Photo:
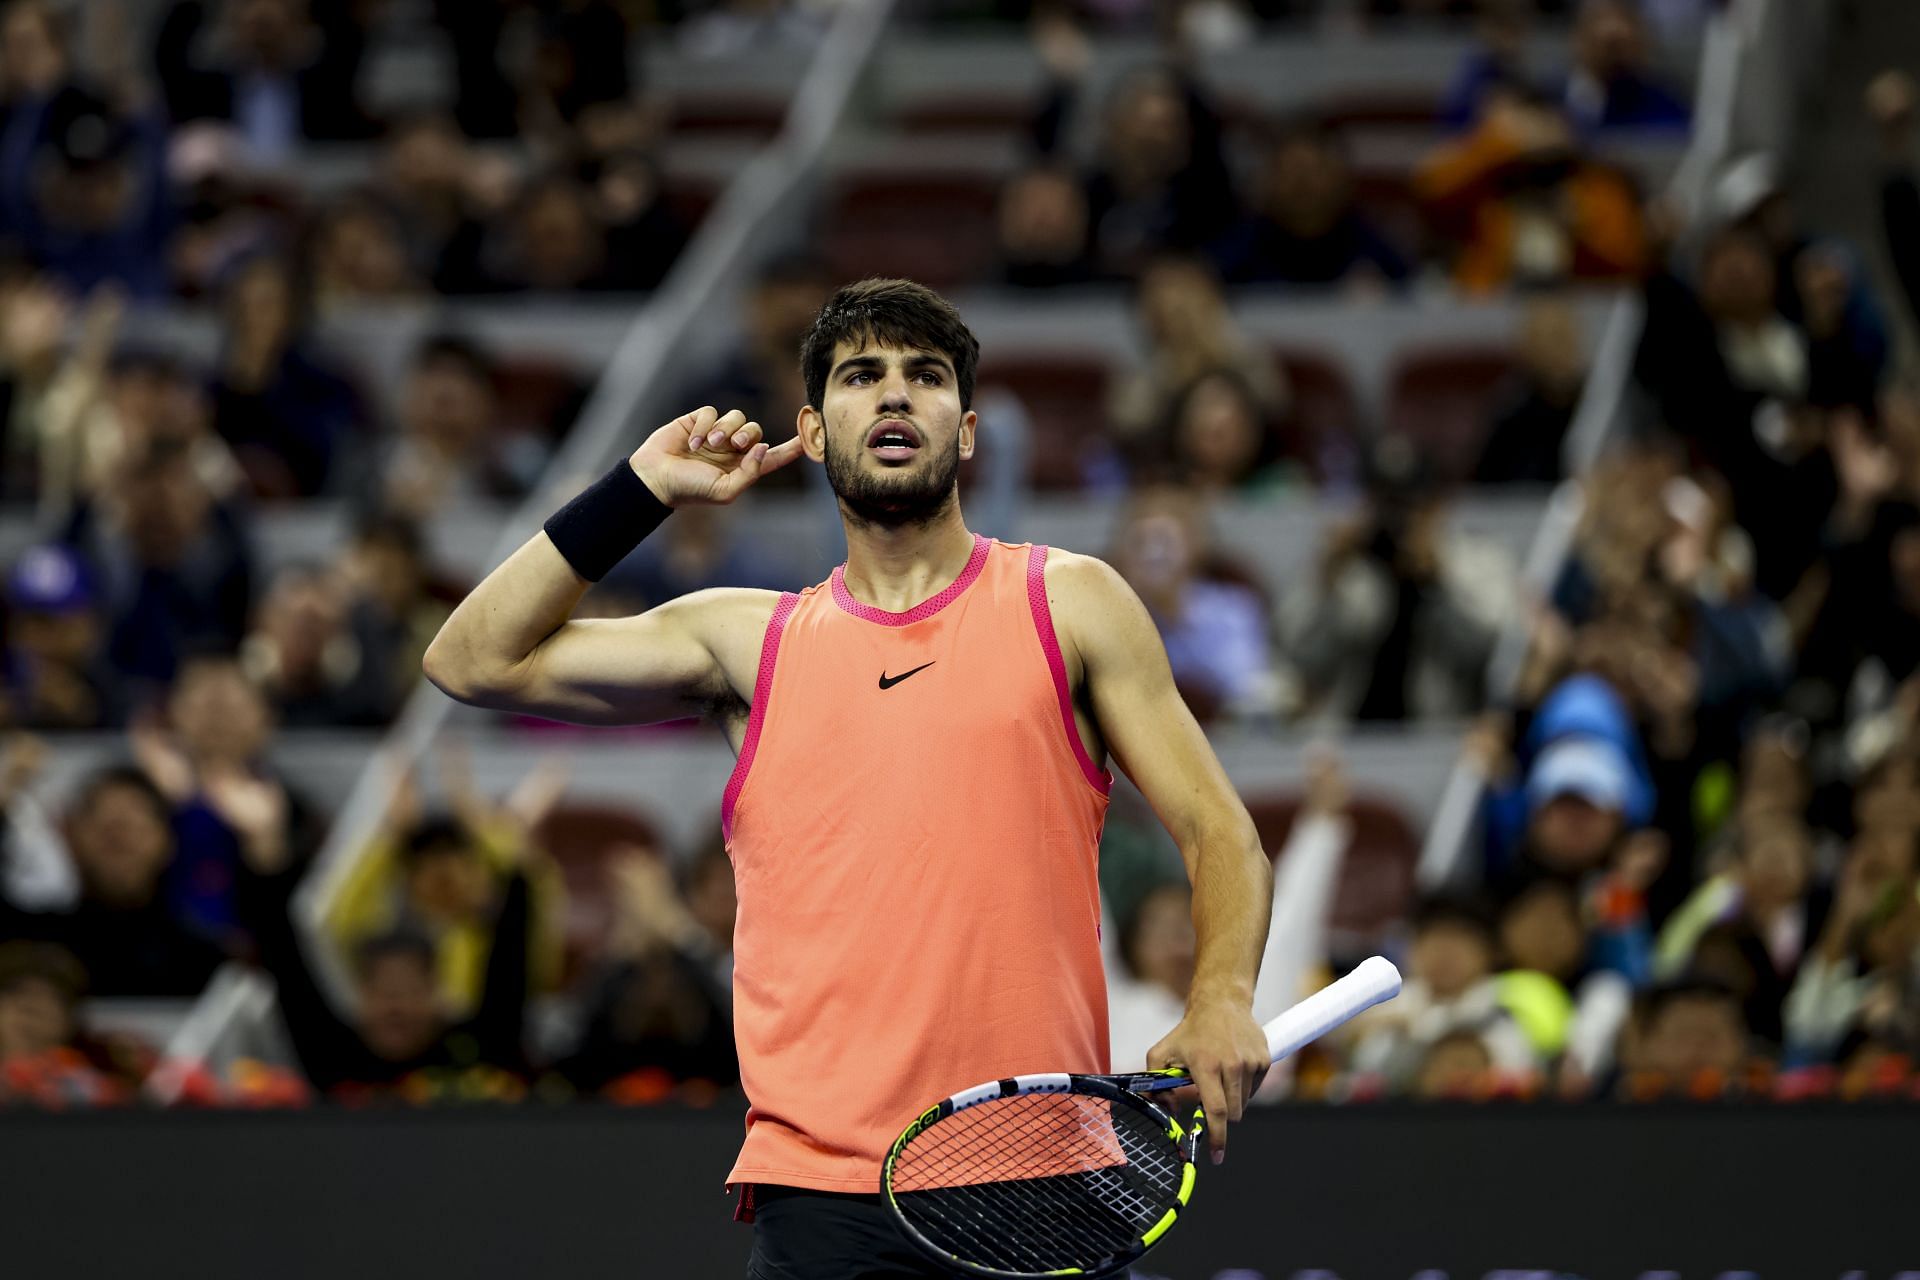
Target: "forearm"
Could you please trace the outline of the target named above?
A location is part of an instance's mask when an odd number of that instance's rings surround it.
[[[1188,1005],[1207,1000],[1225,1000],[1247,1009],[1252,1007],[1255,985],[1269,930],[1273,888],[1273,872],[1250,819],[1243,812],[1206,825],[1182,849],[1193,882],[1192,912],[1197,944],[1195,971]]]
[[[469,593],[446,621],[427,649],[422,665],[429,679],[456,699],[468,700],[486,690],[512,686],[515,676],[542,643],[566,622],[591,585],[577,575],[544,532],[535,535]]]

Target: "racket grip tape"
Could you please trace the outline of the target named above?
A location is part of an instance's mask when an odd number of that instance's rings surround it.
[[[1401,989],[1401,975],[1392,962],[1381,956],[1372,956],[1339,979],[1296,1004],[1264,1026],[1271,1058],[1275,1063],[1371,1007],[1395,996]]]

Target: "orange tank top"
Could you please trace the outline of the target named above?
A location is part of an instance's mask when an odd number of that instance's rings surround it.
[[[1097,847],[1112,777],[1089,759],[1074,722],[1071,696],[1044,589],[1045,546],[1008,545],[977,537],[968,566],[946,590],[902,614],[856,602],[837,568],[828,583],[781,597],[766,631],[746,736],[724,796],[723,822],[737,882],[733,1018],[748,1109],[745,1143],[728,1181],[872,1193],[888,1146],[925,1105],[975,1083],[1021,1073],[1108,1070],[1107,1006],[1100,948]]]

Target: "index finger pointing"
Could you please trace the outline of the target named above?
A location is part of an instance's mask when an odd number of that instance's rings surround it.
[[[1194,1076],[1207,1122],[1207,1135],[1213,1163],[1219,1165],[1224,1159],[1229,1119],[1228,1093],[1223,1083],[1223,1069],[1218,1067],[1202,1072],[1196,1072]]]

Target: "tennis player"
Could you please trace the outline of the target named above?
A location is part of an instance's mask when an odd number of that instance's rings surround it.
[[[1179,845],[1191,879],[1198,959],[1184,1018],[1151,1049],[1149,1065],[1188,1067],[1207,1114],[1214,1161],[1269,1064],[1264,1035],[1249,1011],[1270,911],[1271,873],[1251,820],[1178,693],[1151,616],[1114,569],[1088,556],[989,540],[968,531],[958,502],[957,470],[975,451],[977,341],[949,301],[912,281],[873,279],[840,288],[818,315],[800,350],[808,398],[793,438],[772,447],[741,413],[701,408],[661,427],[477,586],[449,619],[424,657],[427,677],[463,703],[598,725],[705,716],[727,735],[739,759],[723,790],[722,821],[738,887],[734,1017],[747,1110],[745,1143],[730,1176],[743,1220],[756,1221],[752,1277],[804,1280],[935,1274],[897,1235],[875,1193],[886,1148],[925,1102],[985,1079],[1032,1072],[1105,1072],[1110,1064],[1096,854],[1115,763],[1139,786]],[[728,503],[801,456],[825,467],[844,520],[849,558],[827,581],[794,595],[736,588],[700,591],[629,618],[571,620],[584,592],[681,506]]]

